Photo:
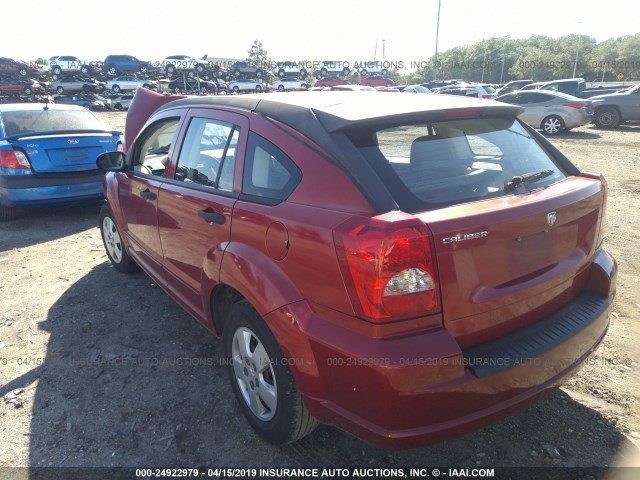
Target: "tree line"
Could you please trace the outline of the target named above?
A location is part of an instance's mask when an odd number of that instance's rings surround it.
[[[396,71],[397,80],[409,83],[416,83],[437,79],[463,79],[469,81],[492,83],[505,83],[511,80],[526,79],[541,81],[563,78],[582,77],[591,82],[624,81],[640,81],[640,34],[632,35],[609,39],[599,43],[594,38],[587,35],[572,34],[555,38],[539,35],[523,39],[512,39],[508,37],[493,37],[470,45],[452,48],[432,57],[413,73],[404,75]]]

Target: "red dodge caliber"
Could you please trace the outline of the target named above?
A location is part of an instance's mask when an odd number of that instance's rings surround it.
[[[189,313],[223,341],[232,388],[251,426],[268,441],[280,444],[294,441],[311,432],[319,422],[327,422],[387,449],[407,448],[456,436],[500,418],[545,395],[579,367],[604,338],[615,293],[616,261],[602,248],[607,188],[602,176],[582,172],[540,135],[517,119],[521,108],[490,101],[448,96],[312,92],[176,99],[139,89],[127,118],[128,153],[110,152],[99,156],[97,165],[107,171],[100,229],[113,267],[126,273],[140,267]]]

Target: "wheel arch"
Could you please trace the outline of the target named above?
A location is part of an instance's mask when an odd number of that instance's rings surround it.
[[[270,257],[250,246],[231,242],[226,248],[220,267],[219,283],[208,287],[210,303],[210,312],[216,334],[221,335],[224,329],[225,315],[234,303],[245,298],[259,314],[264,318],[270,313],[286,305],[302,300],[303,296],[291,281]]]

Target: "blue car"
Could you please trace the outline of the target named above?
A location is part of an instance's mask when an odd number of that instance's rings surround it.
[[[121,132],[114,131],[90,111],[80,106],[51,104],[22,103],[0,105],[0,221],[13,220],[16,215],[16,207],[42,206],[77,202],[102,198],[104,173],[96,168],[96,157],[103,152],[123,149],[123,138]]]

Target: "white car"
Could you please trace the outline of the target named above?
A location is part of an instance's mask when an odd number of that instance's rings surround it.
[[[165,58],[162,62],[161,66],[167,74],[171,75],[178,71],[193,71],[199,74],[203,73],[211,67],[205,60],[199,60],[186,55],[174,55]]]
[[[147,88],[154,89],[158,86],[157,82],[152,80],[148,80],[140,79],[135,76],[131,75],[124,76],[120,76],[106,82],[106,88],[109,89],[115,93],[125,90],[134,90],[140,86]]]
[[[350,69],[348,63],[340,61],[322,61],[318,63],[318,67],[314,73],[317,77],[325,77],[331,74],[346,76],[350,74]]]
[[[90,62],[82,60],[74,56],[65,55],[61,56],[57,56],[49,58],[49,67],[54,75],[59,75],[63,73],[75,72],[79,72],[84,75],[87,75],[91,73],[92,69]]]
[[[283,78],[272,83],[274,88],[281,92],[288,90],[297,90],[308,89],[311,85],[305,81],[294,78]]]
[[[294,77],[305,78],[309,74],[304,62],[299,64],[295,62],[277,62],[275,68],[273,72],[276,76],[280,78],[290,77]]]
[[[228,83],[228,91],[236,93],[243,92],[261,92],[267,89],[266,84],[252,79],[238,79]]]
[[[122,95],[114,96],[110,99],[112,106],[113,110],[128,110],[129,107],[133,98],[132,93],[127,95]]]
[[[375,74],[385,76],[388,74],[388,69],[385,65],[385,62],[379,61],[366,61],[358,64],[355,68],[362,76],[373,75]]]

